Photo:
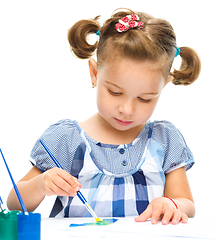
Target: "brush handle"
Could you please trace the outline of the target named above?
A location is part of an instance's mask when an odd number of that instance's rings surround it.
[[[5,208],[3,202],[1,198],[1,195],[0,198],[0,208],[2,212]]]
[[[6,214],[8,213],[8,212],[5,207],[2,199],[0,195],[0,210]]]
[[[54,156],[50,151],[42,140],[39,140],[42,145],[51,158],[57,166],[59,168],[63,169],[63,168]]]
[[[11,173],[8,166],[3,154],[1,149],[0,147],[0,152],[2,156],[4,162],[10,177],[15,191],[20,204],[23,212],[24,214],[28,215],[28,213],[24,203],[21,196],[19,191],[15,183]]]
[[[3,202],[1,196],[0,197],[0,204],[3,205]]]
[[[85,203],[86,205],[87,201],[83,195],[79,190],[77,193],[77,195],[84,205]]]

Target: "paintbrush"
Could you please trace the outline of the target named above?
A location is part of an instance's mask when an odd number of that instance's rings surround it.
[[[87,201],[80,191],[79,192],[78,190],[77,195],[82,202],[85,206],[86,208],[94,218],[95,218],[96,222],[100,222],[103,220],[100,220],[91,207],[88,203]],[[57,166],[59,168],[63,169],[63,168],[54,156],[50,151],[43,141],[41,139],[40,142],[46,151]]]
[[[0,211],[2,211],[6,212],[7,211],[2,200],[1,195],[0,198]]]
[[[4,162],[10,177],[15,191],[20,204],[23,212],[25,215],[29,215],[26,208],[21,196],[19,191],[15,183],[11,173],[8,166],[3,154],[2,150],[1,149],[0,147],[0,152],[2,156]]]

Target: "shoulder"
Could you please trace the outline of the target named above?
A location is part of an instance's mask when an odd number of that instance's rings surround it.
[[[173,131],[177,130],[176,126],[172,123],[168,121],[164,120],[158,121],[156,120],[152,123],[154,123],[153,126],[153,128],[157,131],[165,132],[169,132],[173,130]]]
[[[79,131],[77,128],[77,124],[74,123],[77,121],[73,121],[69,119],[63,119],[54,124],[50,125],[48,129],[43,133],[40,139],[47,141],[45,142],[50,142],[50,144],[57,147],[58,149],[58,146],[61,146],[61,148],[67,148],[71,149],[75,148],[80,144],[81,140]]]
[[[77,129],[73,121],[69,119],[65,119],[58,121],[58,122],[51,125],[45,131],[42,135],[41,137],[44,138],[51,138],[57,140],[61,139],[65,137],[67,138],[72,137],[78,137],[79,134]]]
[[[81,142],[81,139],[78,131],[73,121],[69,119],[63,119],[54,124],[50,125],[48,128],[40,137],[36,142],[31,152],[31,162],[35,165],[42,171],[41,169],[46,170],[50,168],[55,166],[51,160],[46,152],[41,145],[39,140],[43,140],[51,152],[58,160],[62,166],[66,169],[68,164],[72,158],[72,154],[74,153],[75,149],[77,149]]]
[[[153,137],[160,142],[166,143],[170,141],[177,141],[179,140],[183,142],[184,140],[184,139],[181,133],[176,126],[172,123],[168,121],[164,120],[160,121],[154,121],[153,128]]]
[[[64,119],[57,122],[58,123],[51,124],[45,132],[45,133],[49,133],[55,131],[74,131],[75,129],[75,125],[73,121],[69,119]]]
[[[155,121],[153,127],[153,132],[152,136],[153,140],[160,144],[162,147],[164,151],[164,157],[163,168],[165,173],[167,173],[176,169],[182,166],[185,166],[185,169],[188,170],[194,164],[193,155],[188,146],[183,136],[176,126],[170,122],[166,121]]]

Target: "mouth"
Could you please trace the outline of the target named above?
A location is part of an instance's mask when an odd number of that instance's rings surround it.
[[[127,126],[131,124],[133,122],[131,121],[126,121],[120,120],[116,118],[114,118],[119,125],[123,126]]]

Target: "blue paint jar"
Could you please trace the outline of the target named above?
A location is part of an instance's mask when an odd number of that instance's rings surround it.
[[[18,240],[40,240],[41,238],[41,214],[37,213],[30,213],[29,211],[29,215],[24,215],[26,214],[21,213],[17,215],[18,233]]]

